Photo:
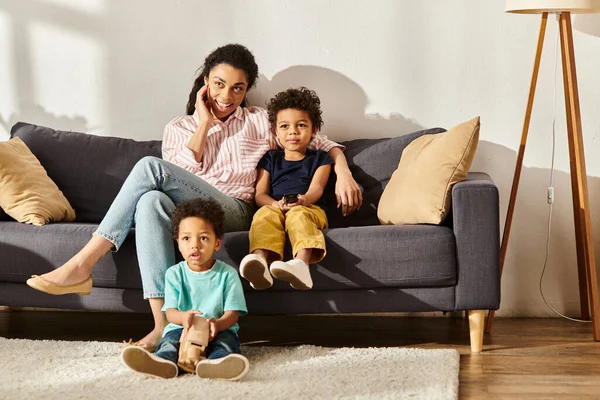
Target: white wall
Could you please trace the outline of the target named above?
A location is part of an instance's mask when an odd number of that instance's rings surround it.
[[[249,97],[254,104],[262,104],[274,91],[303,84],[318,91],[323,102],[325,124],[323,132],[336,140],[397,135],[425,127],[448,127],[480,114],[482,121],[481,140],[473,169],[489,173],[501,188],[501,218],[503,222],[519,143],[540,20],[540,16],[504,14],[503,1],[457,0],[450,1],[346,0],[161,1],[123,0],[0,0],[0,137],[6,139],[11,126],[19,119],[61,129],[140,139],[160,139],[163,127],[172,117],[183,114],[195,72],[209,51],[228,42],[242,42],[254,52],[262,74],[259,85]],[[556,20],[550,17],[520,191],[502,287],[502,307],[498,315],[551,315],[538,294],[538,282],[544,259],[547,214],[546,191],[550,174]],[[555,181],[556,192],[550,257],[544,285],[549,302],[562,312],[577,316],[578,293],[561,70],[559,61],[557,88],[557,141]],[[600,242],[600,87],[597,78],[600,67],[600,16],[574,16],[574,31],[584,137],[586,148],[596,253]]]

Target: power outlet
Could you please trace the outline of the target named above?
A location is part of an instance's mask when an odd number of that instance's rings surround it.
[[[547,188],[547,200],[548,204],[553,204],[554,202],[554,188],[550,186],[550,187]]]

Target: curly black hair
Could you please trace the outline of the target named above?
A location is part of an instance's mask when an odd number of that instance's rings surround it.
[[[292,88],[278,93],[267,102],[267,107],[269,123],[271,131],[275,134],[276,130],[277,115],[281,111],[287,109],[294,109],[306,112],[309,116],[315,131],[319,131],[324,123],[322,119],[322,112],[320,108],[320,100],[316,92],[305,87]]]
[[[190,93],[186,109],[187,115],[191,115],[194,113],[197,94],[204,84],[204,78],[208,76],[211,70],[216,66],[220,64],[226,64],[245,72],[248,82],[247,90],[249,90],[255,85],[258,78],[258,66],[252,53],[244,46],[240,44],[228,44],[212,51],[205,59],[203,65],[199,70],[201,71],[198,77],[195,79],[193,87]],[[247,103],[245,98],[240,106],[246,107]]]
[[[222,238],[224,234],[224,221],[225,219],[224,212],[220,204],[212,198],[204,197],[200,197],[194,199],[182,202],[176,207],[172,215],[171,220],[173,227],[174,238],[177,239],[179,234],[179,226],[182,220],[186,218],[193,217],[201,218],[212,225],[215,234],[217,238]]]

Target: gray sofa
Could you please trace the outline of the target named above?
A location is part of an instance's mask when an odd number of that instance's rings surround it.
[[[362,139],[345,142],[347,159],[356,180],[364,189],[364,205],[358,212],[344,218],[335,207],[332,176],[325,199],[331,204],[330,228],[324,231],[327,243],[327,257],[313,268],[314,289],[310,291],[295,291],[282,281],[265,291],[255,292],[244,282],[249,312],[256,315],[338,313],[469,311],[472,349],[480,352],[483,327],[483,310],[498,309],[500,300],[499,259],[499,223],[498,190],[489,176],[483,173],[469,173],[467,180],[455,185],[452,191],[452,211],[442,225],[380,225],[375,211],[382,192],[398,164],[403,149],[414,139],[422,135],[444,132],[440,127],[388,139]],[[139,141],[62,131],[20,122],[11,129],[11,136],[21,138],[36,156],[77,212],[77,221],[68,223],[55,223],[40,227],[16,222],[4,213],[0,214],[0,305],[19,307],[39,307],[114,311],[149,312],[148,303],[142,299],[141,284],[134,243],[134,229],[120,250],[103,258],[93,273],[94,288],[90,296],[52,296],[31,289],[24,283],[30,275],[44,273],[61,265],[86,243],[107,210],[133,165],[144,156],[161,156],[160,141]],[[216,257],[236,267],[248,250],[248,232],[232,232],[225,235],[224,246]]]

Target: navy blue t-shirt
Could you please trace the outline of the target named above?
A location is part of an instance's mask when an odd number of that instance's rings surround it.
[[[294,161],[285,160],[285,154],[283,150],[272,150],[267,152],[258,163],[258,167],[262,168],[270,173],[270,188],[269,195],[274,199],[278,201],[282,198],[284,194],[304,194],[308,191],[313,177],[319,167],[335,163],[326,151],[320,150],[315,150],[307,149],[305,156],[302,160]],[[322,207],[320,201],[316,203]]]

